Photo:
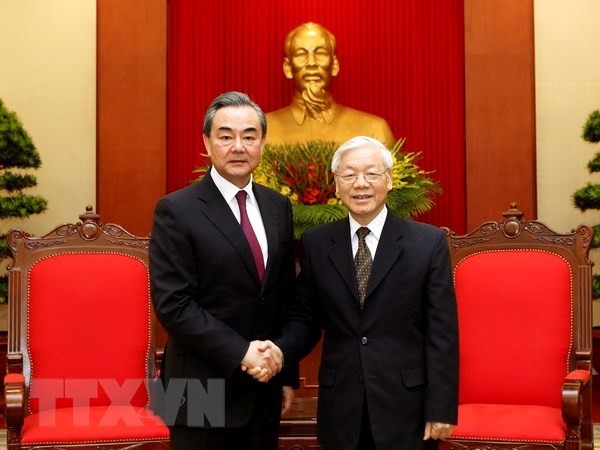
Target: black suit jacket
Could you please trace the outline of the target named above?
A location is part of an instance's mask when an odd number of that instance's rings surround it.
[[[287,359],[300,358],[315,344],[324,330],[323,352],[319,374],[318,433],[321,444],[327,449],[356,449],[360,429],[363,401],[366,397],[373,436],[378,449],[413,450],[423,448],[424,423],[428,421],[457,423],[458,363],[458,339],[456,306],[448,247],[444,233],[436,227],[400,218],[389,212],[377,247],[363,311],[359,307],[348,219],[316,227],[305,233],[302,240],[301,272],[298,286],[300,303],[295,306],[283,337],[278,341]]]
[[[261,185],[252,184],[261,213],[268,241],[268,258],[264,281],[260,282],[250,247],[237,220],[208,173],[201,181],[166,196],[156,204],[149,251],[150,261],[151,293],[157,317],[169,335],[165,353],[164,382],[168,386],[171,379],[198,379],[207,387],[207,379],[221,379],[225,381],[225,426],[238,427],[247,422],[255,405],[260,405],[273,420],[279,420],[281,405],[281,383],[296,385],[294,372],[284,381],[281,373],[266,384],[256,382],[239,368],[251,340],[276,338],[280,333],[288,300],[295,295],[292,214],[289,199]],[[184,397],[177,416],[177,425],[188,425],[188,398]]]

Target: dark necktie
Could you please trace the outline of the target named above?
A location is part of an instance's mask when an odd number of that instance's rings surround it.
[[[360,227],[356,232],[359,240],[358,245],[358,249],[354,259],[358,289],[360,306],[362,310],[365,300],[368,282],[370,277],[372,265],[372,256],[366,243],[365,238],[371,231],[365,227]]]
[[[264,277],[265,269],[262,250],[249,220],[246,207],[247,193],[241,189],[236,195],[240,211],[240,224],[252,251],[260,280],[262,281]]]

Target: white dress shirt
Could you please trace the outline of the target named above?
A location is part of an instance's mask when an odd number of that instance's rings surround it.
[[[264,263],[266,268],[268,253],[268,246],[265,228],[257,201],[252,189],[252,175],[249,182],[242,190],[221,176],[213,166],[211,169],[210,174],[216,186],[232,211],[238,222],[240,222],[240,211],[236,196],[239,191],[243,190],[247,192],[247,200],[246,207],[249,220],[262,250]]]
[[[349,216],[351,239],[353,257],[355,257],[358,247],[358,237],[356,232],[359,228],[364,226],[370,229],[370,233],[364,238],[371,254],[372,260],[375,260],[375,255],[388,212],[387,208],[385,205],[381,212],[367,225],[360,225],[354,218],[353,220],[351,213]]]

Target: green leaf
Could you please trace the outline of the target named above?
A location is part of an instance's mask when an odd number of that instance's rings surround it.
[[[600,248],[600,224],[597,224],[592,226],[592,227],[594,231],[594,236],[593,241],[591,247],[594,248]]]
[[[7,275],[4,275],[0,276],[0,304],[2,304],[7,303],[8,297],[8,277]]]
[[[321,204],[311,205],[307,205],[300,203],[295,203],[292,205],[294,214],[294,238],[299,239],[303,233],[314,226],[330,222],[347,217],[348,211],[346,207],[342,205],[327,205]]]
[[[582,138],[586,141],[592,143],[596,143],[600,142],[600,110],[595,110],[589,115],[587,120],[583,127]]]
[[[24,174],[17,174],[10,172],[5,172],[0,175],[0,188],[9,192],[19,191],[28,188],[33,187],[37,185],[37,179],[34,175]]]
[[[595,300],[600,298],[600,275],[596,274],[592,276],[592,296]]]
[[[586,186],[576,191],[572,196],[573,204],[583,212],[584,212],[588,209],[600,209],[600,184],[588,183]]]
[[[29,135],[22,125],[15,112],[8,110],[0,99],[0,168],[4,169],[9,168],[33,168],[38,169],[41,165],[41,159]]]
[[[17,194],[6,197],[0,197],[0,217],[3,218],[11,217],[16,218],[26,218],[33,214],[38,214],[44,212],[47,208],[47,200],[40,196],[29,195],[19,192]]]

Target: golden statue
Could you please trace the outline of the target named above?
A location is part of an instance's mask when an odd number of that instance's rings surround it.
[[[328,30],[316,23],[309,22],[301,25],[290,32],[285,39],[284,48],[283,72],[286,78],[294,80],[295,93],[291,105],[267,114],[268,128],[267,143],[276,144],[304,142],[311,140],[322,140],[342,142],[356,135],[370,136],[379,140],[389,147],[393,146],[396,142],[388,123],[383,118],[338,104],[333,99],[330,91],[331,79],[339,74],[339,63],[336,53],[336,39]]]

